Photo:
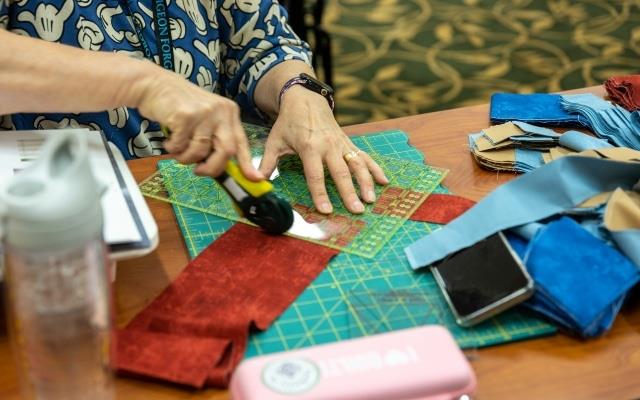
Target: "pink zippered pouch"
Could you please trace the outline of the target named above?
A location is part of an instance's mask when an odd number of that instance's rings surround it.
[[[358,400],[442,400],[457,399],[464,395],[472,396],[475,391],[476,381],[472,368],[449,332],[442,326],[432,325],[393,332],[252,358],[242,362],[232,377],[230,389],[232,400],[297,399]]]

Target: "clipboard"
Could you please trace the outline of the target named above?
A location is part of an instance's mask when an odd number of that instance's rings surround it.
[[[94,175],[105,187],[101,203],[103,213],[105,241],[109,247],[111,259],[115,261],[142,256],[151,252],[157,247],[159,239],[157,225],[129,169],[123,156],[116,146],[107,141],[102,132],[85,129],[71,129],[88,135],[90,161]],[[0,131],[0,183],[26,167],[38,157],[40,147],[48,136],[68,129],[47,130]]]

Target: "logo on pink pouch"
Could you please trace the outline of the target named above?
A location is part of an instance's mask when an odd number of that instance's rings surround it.
[[[277,393],[290,395],[303,393],[314,387],[320,381],[320,371],[317,365],[310,360],[298,358],[290,359],[276,360],[267,364],[263,369],[262,380],[265,386]]]

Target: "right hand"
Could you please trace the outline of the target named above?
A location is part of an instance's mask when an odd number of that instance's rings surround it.
[[[171,137],[165,141],[164,148],[183,164],[198,163],[193,172],[199,175],[217,177],[224,171],[227,161],[235,156],[244,175],[249,179],[255,181],[265,179],[263,175],[252,166],[247,137],[241,125],[239,107],[235,102],[219,95],[208,92],[186,80],[177,74],[153,66],[153,74],[137,83],[137,107],[144,116],[159,122],[171,131]]]

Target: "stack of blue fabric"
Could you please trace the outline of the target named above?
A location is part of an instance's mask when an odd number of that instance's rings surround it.
[[[574,127],[588,127],[588,121],[581,114],[573,114],[565,110],[562,106],[562,96],[555,94],[537,93],[529,94],[495,93],[491,96],[490,105],[490,119],[493,124],[498,124],[510,121],[520,121],[543,126]]]
[[[564,110],[568,113],[579,116],[585,119],[589,128],[598,136],[605,139],[619,147],[628,147],[636,150],[640,150],[640,111],[629,112],[625,109],[592,94],[581,94],[579,95],[566,95],[562,96],[561,104]]]
[[[640,279],[638,268],[625,255],[595,236],[571,218],[564,217],[542,226],[530,241],[512,233],[507,235],[509,242],[525,264],[536,285],[535,295],[524,304],[530,308],[544,315],[566,329],[586,338],[598,336],[609,330],[624,301],[625,295]]]

